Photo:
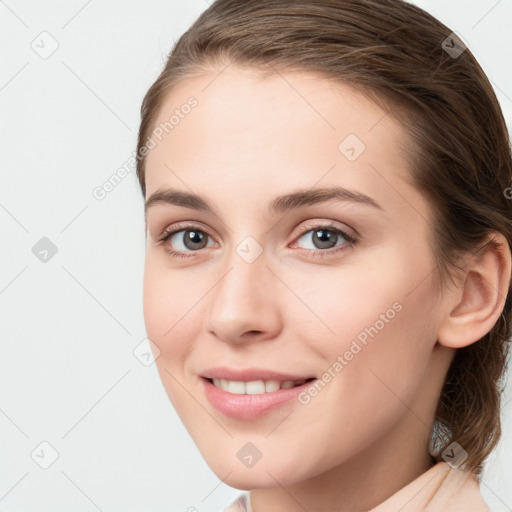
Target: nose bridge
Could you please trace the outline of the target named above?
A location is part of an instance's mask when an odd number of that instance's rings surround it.
[[[276,296],[269,288],[272,274],[267,265],[267,260],[262,246],[257,240],[250,236],[246,236],[238,245],[234,246],[224,260],[222,276],[212,291],[210,302],[207,328],[221,338],[232,341],[239,340],[244,333],[250,331],[258,331],[261,336],[273,335],[277,327],[279,314]]]
[[[216,293],[215,294],[217,303],[221,300],[228,301],[234,300],[240,306],[246,305],[247,306],[260,300],[259,296],[263,284],[266,280],[264,276],[269,271],[266,266],[266,260],[263,248],[253,237],[246,236],[238,245],[234,247],[226,257],[224,267],[227,271],[223,273],[224,276],[218,284]]]

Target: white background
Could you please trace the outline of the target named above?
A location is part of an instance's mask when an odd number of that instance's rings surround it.
[[[186,511],[191,506],[202,512],[221,510],[241,492],[223,485],[205,463],[170,405],[154,366],[144,366],[132,353],[145,337],[142,309],[142,287],[144,248],[143,202],[133,172],[100,202],[91,193],[122,166],[135,149],[141,99],[161,69],[172,44],[208,5],[205,0],[128,2],[114,1],[20,2],[0,0],[0,131],[1,149],[0,224],[1,241],[0,290],[1,351],[0,356],[0,511]],[[491,80],[512,127],[512,0],[426,1],[416,2],[463,36]],[[512,392],[505,396],[503,439],[484,472],[482,491],[493,512],[512,511],[512,455]],[[44,264],[31,251],[42,237],[48,237],[59,251]],[[31,47],[44,30],[47,50],[55,39],[59,47],[47,60],[40,57]],[[43,464],[52,454],[41,442],[51,443],[59,457],[48,469],[42,469],[31,457]]]

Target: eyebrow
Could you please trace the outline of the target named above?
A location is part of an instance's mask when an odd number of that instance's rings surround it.
[[[326,202],[330,200],[336,200],[366,205],[382,210],[384,209],[373,199],[367,195],[357,191],[335,186],[335,187],[310,189],[308,190],[297,190],[287,194],[279,196],[273,199],[269,205],[269,212],[276,214],[284,213],[305,206]],[[165,204],[179,206],[215,214],[214,210],[206,200],[202,197],[193,193],[167,188],[156,191],[147,200],[145,206],[146,211],[152,206],[158,204]]]

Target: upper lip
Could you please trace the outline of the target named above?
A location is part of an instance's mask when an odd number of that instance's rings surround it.
[[[306,375],[288,374],[283,372],[279,372],[267,369],[253,368],[238,369],[225,367],[215,367],[204,370],[201,374],[202,377],[207,378],[215,378],[224,379],[232,381],[251,382],[249,381],[264,380],[293,381],[306,380],[315,377],[311,375]]]

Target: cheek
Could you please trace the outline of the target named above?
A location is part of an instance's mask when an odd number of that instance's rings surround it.
[[[330,335],[325,336],[322,345],[328,355],[351,349],[355,340],[362,348],[361,353],[376,350],[379,356],[388,358],[389,351],[402,350],[404,356],[419,349],[422,344],[428,350],[433,334],[431,318],[434,312],[432,281],[429,277],[433,267],[430,255],[424,246],[426,241],[419,236],[406,245],[398,240],[381,246],[376,251],[368,251],[360,258],[354,259],[355,263],[349,267],[341,268],[339,274],[333,273],[317,276],[315,285],[309,280],[302,293],[330,331]]]
[[[300,301],[290,299],[290,307],[286,308],[288,326],[295,326],[301,324],[301,339],[311,344],[315,351],[325,357],[332,358],[350,348],[353,340],[358,340],[363,347],[373,338],[384,338],[383,333],[390,330],[398,317],[403,315],[402,311],[408,299],[404,297],[410,288],[410,282],[404,274],[392,275],[391,271],[382,275],[368,266],[363,264],[347,268],[340,267],[339,271],[327,267],[325,272],[317,271],[314,277],[307,280],[296,280],[299,273],[295,269],[283,279],[289,283]]]
[[[324,373],[320,375],[320,381],[326,382],[310,395],[303,397],[305,414],[299,419],[304,422],[296,428],[306,431],[311,428],[312,417],[320,411],[328,411],[324,421],[315,421],[318,437],[328,439],[353,439],[353,446],[338,442],[339,450],[333,450],[331,445],[325,447],[325,452],[321,452],[322,464],[335,464],[339,457],[353,456],[352,450],[361,448],[380,436],[403,416],[414,401],[429,367],[432,348],[436,340],[435,331],[431,319],[425,312],[432,300],[430,284],[424,283],[410,294],[414,281],[404,267],[404,275],[382,276],[366,282],[374,282],[372,287],[349,288],[331,292],[328,299],[317,303],[323,319],[335,333],[319,337],[318,321],[310,328],[310,332],[300,334],[310,341],[311,347],[325,363]],[[356,284],[344,282],[348,287]],[[312,334],[316,330],[316,340]],[[339,425],[343,425],[342,434]]]
[[[344,395],[342,399],[365,405],[363,410],[370,404],[390,396],[393,390],[407,401],[411,399],[412,393],[423,377],[436,339],[435,322],[435,311],[431,279],[426,279],[417,286],[419,268],[430,269],[428,260],[422,262],[408,254],[387,254],[389,261],[400,262],[395,265],[384,265],[370,265],[345,269],[337,276],[332,271],[324,276],[317,274],[314,280],[304,281],[296,288],[311,311],[318,315],[307,312],[308,322],[300,329],[301,337],[324,362],[326,372],[341,376],[334,379],[337,383],[331,387]],[[293,319],[290,315],[288,322],[293,325]],[[293,315],[298,315],[298,310],[294,310]]]
[[[194,280],[188,274],[173,272],[163,266],[158,262],[156,257],[148,253],[145,265],[143,293],[143,306],[145,326],[149,338],[159,347],[161,354],[160,360],[165,360],[167,364],[178,358],[187,351],[187,340],[191,339],[191,329],[201,325],[198,318],[201,309],[200,298],[200,290],[194,290],[193,284]]]
[[[186,416],[191,408],[194,413],[194,403],[190,400],[190,396],[183,388],[184,378],[182,365],[193,346],[192,340],[196,338],[196,332],[201,323],[198,317],[201,313],[196,294],[190,287],[191,282],[190,277],[186,279],[167,269],[151,255],[147,253],[145,268],[143,294],[143,304],[145,327],[148,338],[157,346],[160,352],[155,362],[161,380],[168,397],[185,424],[189,424],[191,419]]]
[[[337,395],[335,401],[349,403],[355,414],[368,415],[368,411],[374,411],[375,419],[380,416],[383,424],[405,411],[405,405],[412,402],[430,364],[432,351],[436,341],[435,323],[432,319],[435,315],[431,285],[428,280],[411,292],[414,281],[404,268],[402,276],[396,275],[391,279],[380,278],[370,292],[352,293],[349,300],[339,297],[347,309],[339,311],[337,318],[331,311],[334,329],[338,332],[337,343],[331,343],[328,348],[330,361],[335,361],[341,356],[343,366],[338,383],[333,390]]]

